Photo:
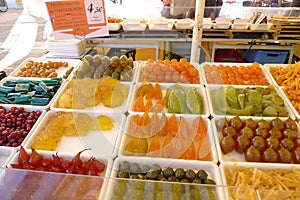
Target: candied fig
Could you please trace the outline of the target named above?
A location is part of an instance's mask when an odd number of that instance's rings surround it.
[[[259,120],[257,124],[258,124],[258,127],[260,127],[264,129],[269,130],[271,129],[271,126],[269,122],[263,119]]]
[[[230,153],[230,152],[234,150],[236,146],[235,141],[231,135],[226,135],[228,136],[223,137],[220,142],[221,149],[224,154]]]
[[[277,127],[273,127],[270,131],[269,130],[270,136],[274,136],[275,137],[279,140],[282,139],[283,136],[281,132]]]
[[[222,129],[222,133],[224,137],[228,135],[230,135],[234,138],[237,138],[237,132],[234,127],[230,126],[228,126]]]
[[[296,130],[289,129],[285,129],[283,132],[283,135],[285,138],[289,138],[294,141],[297,140],[298,136],[298,134]]]
[[[300,164],[300,147],[298,147],[293,151],[292,152],[292,157],[293,163]]]
[[[241,135],[247,135],[247,136],[251,141],[253,139],[255,135],[252,129],[248,127],[245,126],[245,127],[241,129],[240,134]]]
[[[253,130],[255,130],[256,129],[258,125],[257,124],[252,118],[248,118],[245,122],[246,124],[244,125],[252,129]]]
[[[260,152],[257,148],[252,145],[252,146],[249,147],[246,151],[244,155],[245,156],[245,160],[248,162],[260,162],[261,160],[261,156]]]
[[[269,148],[273,148],[274,150],[278,150],[280,146],[280,142],[279,141],[276,137],[272,136],[268,138],[267,137],[266,143],[267,141],[267,145]]]
[[[237,138],[236,143],[236,148],[235,148],[237,152],[241,153],[245,152],[248,147],[250,147],[251,143],[247,135],[241,135]]]
[[[278,118],[276,118],[272,120],[271,121],[271,125],[272,127],[276,127],[281,131],[283,131],[285,129],[285,125],[283,121],[277,117]]]
[[[280,141],[280,142],[282,146],[290,151],[292,151],[293,150],[295,146],[293,141],[289,138],[285,138]]]
[[[230,125],[236,129],[236,131],[240,131],[243,127],[243,125],[244,127],[243,122],[240,118],[241,117],[236,116],[234,117],[230,120]]]
[[[272,148],[270,147],[263,152],[263,161],[268,162],[278,162],[279,159],[278,156],[277,152]]]
[[[278,151],[279,162],[284,163],[291,163],[292,159],[292,158],[291,154],[289,150],[281,146],[281,147]]]
[[[269,134],[267,130],[260,127],[258,127],[255,131],[257,136],[261,136],[265,139],[269,137]]]
[[[295,121],[289,117],[284,123],[287,130],[288,129],[297,130],[297,125]]]
[[[264,152],[262,151],[266,150],[267,146],[265,139],[261,136],[255,136],[252,140],[252,145],[257,148],[260,152]]]

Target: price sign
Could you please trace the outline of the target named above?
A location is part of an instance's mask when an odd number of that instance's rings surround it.
[[[65,0],[63,1],[59,0],[51,1],[46,1],[46,5],[49,15],[50,20],[52,25],[54,38],[58,40],[61,39],[85,38],[94,37],[105,36],[109,35],[106,19],[104,0]]]

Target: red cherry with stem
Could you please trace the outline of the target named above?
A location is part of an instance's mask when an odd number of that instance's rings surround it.
[[[61,166],[61,159],[58,155],[58,153],[54,154],[56,155],[52,155],[53,166]]]
[[[76,165],[81,166],[83,162],[82,161],[80,157],[81,153],[87,150],[92,150],[90,149],[85,149],[81,151],[76,154],[73,158],[71,162],[71,165]]]
[[[104,171],[105,169],[105,164],[102,162],[98,160],[94,159],[92,161],[92,167],[91,165],[92,169],[93,169],[98,173],[100,173]]]

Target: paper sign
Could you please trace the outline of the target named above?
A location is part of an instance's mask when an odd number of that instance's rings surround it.
[[[104,4],[104,0],[63,0],[65,1],[58,0],[53,1],[46,1],[46,5],[51,23],[52,25],[54,38],[57,40],[61,39],[88,38],[93,37],[108,36],[109,34],[106,19],[105,9]]]

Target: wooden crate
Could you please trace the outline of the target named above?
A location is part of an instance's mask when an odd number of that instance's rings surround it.
[[[279,18],[273,18],[269,19],[269,22],[273,23],[275,29],[277,33],[276,34],[276,38],[274,39],[289,38],[300,38],[300,17],[281,17]]]

